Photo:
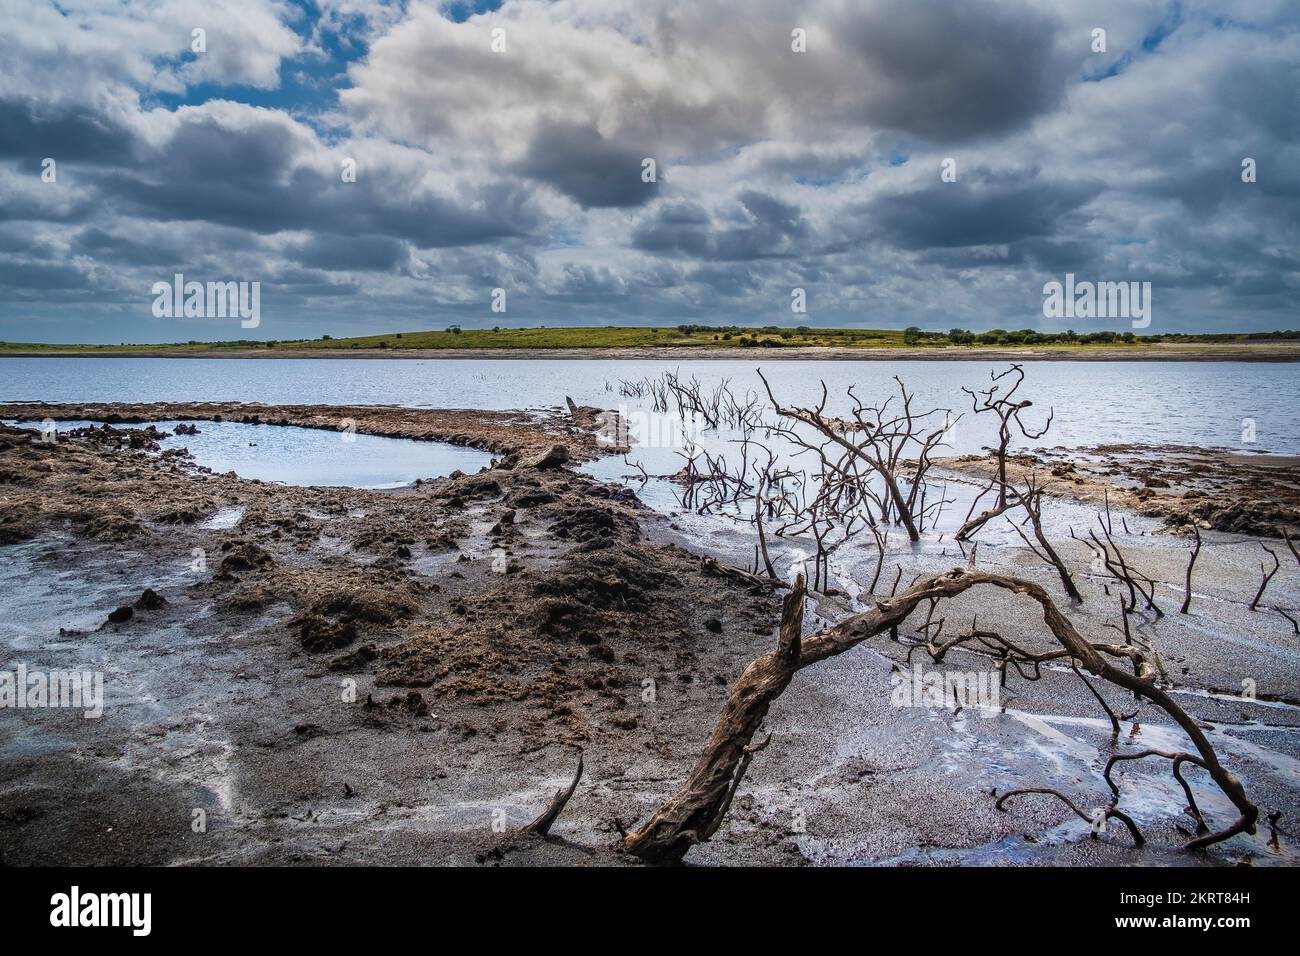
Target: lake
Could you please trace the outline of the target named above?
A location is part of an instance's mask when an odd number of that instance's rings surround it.
[[[238,401],[280,404],[363,404],[510,409],[562,406],[567,395],[579,403],[611,408],[638,404],[618,395],[617,383],[676,370],[683,379],[695,376],[705,384],[728,378],[735,392],[762,391],[752,361],[551,360],[257,359],[12,358],[0,360],[0,400],[157,402],[161,401]],[[1037,362],[1025,362],[1026,382],[1019,393],[1034,400],[1036,411],[1054,407],[1055,419],[1044,444],[1072,447],[1111,442],[1168,443],[1300,454],[1300,364],[1240,362]],[[953,451],[974,451],[993,437],[991,415],[972,420],[962,387],[985,388],[991,372],[1005,369],[1004,363],[933,361],[814,361],[776,360],[762,366],[782,403],[816,403],[824,380],[831,397],[831,410],[848,411],[845,389],[851,384],[866,401],[882,400],[896,389],[891,377],[898,374],[916,395],[916,407],[946,407],[969,413],[954,431]],[[1254,423],[1254,441],[1242,441],[1246,420]]]

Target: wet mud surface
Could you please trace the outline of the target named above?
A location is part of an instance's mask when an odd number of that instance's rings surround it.
[[[0,417],[96,419],[118,424],[42,442],[38,433],[0,426],[0,633],[9,667],[93,669],[104,672],[104,716],[91,720],[70,709],[0,710],[0,853],[5,863],[623,865],[618,832],[642,819],[685,777],[737,674],[773,642],[780,598],[703,572],[701,554],[741,564],[749,547],[741,538],[689,536],[689,523],[646,509],[626,487],[597,483],[567,465],[600,453],[587,409],[574,416],[362,408],[84,405],[3,407]],[[1177,692],[1267,816],[1281,812],[1275,846],[1269,826],[1198,855],[1178,849],[1193,827],[1165,766],[1126,768],[1123,805],[1143,824],[1150,845],[1134,850],[1121,827],[1096,836],[1053,801],[1025,797],[998,812],[993,794],[1017,786],[1056,786],[1091,808],[1106,798],[1100,770],[1112,749],[1183,745],[1165,714],[1145,706],[1112,742],[1109,722],[1069,668],[1046,668],[1037,682],[1012,677],[993,710],[900,704],[893,693],[908,665],[909,628],[802,672],[768,715],[773,744],[754,762],[718,835],[689,854],[691,864],[1293,864],[1300,807],[1300,637],[1272,607],[1300,604],[1300,576],[1291,560],[1271,583],[1266,608],[1250,611],[1260,542],[1242,535],[1207,530],[1191,615],[1177,615],[1186,549],[1151,520],[1133,514],[1125,552],[1157,581],[1166,616],[1138,615],[1132,625],[1158,646]],[[128,423],[164,419],[210,420],[217,415],[332,429],[347,416],[364,432],[471,444],[500,456],[496,467],[389,491],[289,487],[206,473]],[[967,593],[945,610],[955,628],[977,619],[1030,646],[1045,645],[1040,615],[1011,596]],[[1086,600],[1069,614],[1090,639],[1113,639],[1115,585],[1087,572],[1089,551],[1069,537],[1060,542]],[[807,629],[870,604],[858,568],[840,567],[833,594],[811,595]],[[571,777],[580,746],[587,771],[549,841],[516,834]],[[1022,546],[995,538],[978,553],[981,566],[1060,586]],[[901,582],[966,561],[949,542],[935,540],[889,557],[905,566]],[[1217,821],[1229,812],[1208,781],[1193,781],[1203,809]],[[942,669],[987,670],[990,661],[954,651]],[[1119,711],[1134,706],[1103,687]]]
[[[1008,479],[1022,483],[1028,473],[1038,476],[1050,493],[1097,504],[1109,502],[1146,516],[1159,518],[1172,527],[1197,527],[1279,538],[1284,528],[1295,538],[1300,532],[1300,457],[1283,455],[1237,453],[1172,445],[1108,445],[1080,450],[1054,449],[1021,453],[1008,457]],[[995,459],[990,455],[943,459],[944,467],[986,478],[994,473]]]

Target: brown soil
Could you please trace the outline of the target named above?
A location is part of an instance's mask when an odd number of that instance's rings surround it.
[[[342,432],[350,427],[357,432],[387,437],[440,441],[520,457],[543,454],[562,442],[572,457],[582,461],[612,450],[600,444],[594,430],[601,410],[580,405],[568,416],[531,414],[526,412],[453,409],[416,409],[388,406],[278,405],[232,402],[182,403],[59,403],[29,402],[0,405],[0,419],[39,420],[87,420],[116,424],[185,419],[296,426]],[[122,431],[80,430],[77,436],[99,444],[126,444],[135,448],[157,448],[151,429]]]
[[[412,734],[411,744],[449,764],[505,766],[552,745],[599,743],[604,760],[627,765],[639,753],[690,755],[740,666],[769,642],[777,611],[774,597],[707,576],[666,526],[623,487],[606,486],[557,465],[555,459],[591,457],[597,446],[591,433],[565,418],[502,413],[246,406],[7,406],[0,415],[112,420],[239,418],[331,428],[341,413],[354,418],[360,431],[453,440],[503,453],[502,461],[482,471],[389,491],[281,486],[207,472],[180,455],[158,455],[155,432],[115,427],[77,431],[46,444],[35,431],[0,426],[0,540],[11,543],[49,534],[131,550],[119,569],[136,573],[137,612],[104,623],[131,641],[168,616],[199,608],[192,636],[219,658],[254,640],[253,660],[278,661],[277,672],[306,668],[302,681],[282,690],[298,744],[323,735],[349,734],[349,744],[329,750],[311,771],[354,783],[347,761],[368,735]],[[59,827],[28,828],[0,847],[25,859],[56,863],[78,860],[77,841],[94,836],[80,806],[44,805],[74,771],[46,758],[39,766],[55,783],[0,788],[0,812],[14,799],[60,818]],[[181,564],[202,555],[193,583],[181,589],[143,591],[150,568]],[[306,718],[345,676],[360,685],[357,703]],[[680,688],[673,706],[647,711],[638,705],[647,682]],[[279,768],[263,784],[241,781],[254,804],[293,784]],[[142,834],[138,853],[112,858],[123,862],[166,859],[165,845]],[[136,747],[130,735],[94,745],[106,758]],[[205,527],[206,520],[228,508],[244,512],[228,529]],[[255,738],[237,704],[221,703],[224,718]],[[107,722],[77,724],[77,734],[112,734]],[[561,440],[571,455],[553,453]],[[603,772],[589,762],[589,779]]]
[[[1018,483],[1031,473],[1044,483],[1050,493],[1090,503],[1112,503],[1164,521],[1172,527],[1187,527],[1193,522],[1201,528],[1279,538],[1285,528],[1294,538],[1300,533],[1300,457],[1277,455],[1250,455],[1182,446],[1104,445],[1102,446],[1076,451],[1053,449],[1015,454],[1008,459],[1008,479]],[[990,455],[943,459],[942,466],[986,479],[994,473],[995,459]]]

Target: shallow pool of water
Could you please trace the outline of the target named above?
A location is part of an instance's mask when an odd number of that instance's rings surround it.
[[[233,472],[242,478],[293,485],[374,488],[400,487],[416,480],[447,476],[457,470],[472,474],[490,463],[491,455],[481,450],[443,443],[344,433],[291,426],[200,421],[190,422],[200,430],[196,435],[176,435],[175,428],[184,422],[174,420],[115,426],[125,428],[145,428],[151,425],[172,435],[160,441],[162,449],[187,448],[196,463],[218,473]],[[58,432],[101,423],[84,421],[59,421],[56,425]],[[20,427],[41,429],[40,422],[19,422]]]

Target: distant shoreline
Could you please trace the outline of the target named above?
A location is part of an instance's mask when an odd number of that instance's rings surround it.
[[[1227,344],[1167,343],[1149,345],[1017,347],[981,346],[906,347],[902,346],[818,347],[797,346],[778,348],[676,346],[552,348],[525,347],[511,348],[307,348],[171,350],[165,345],[155,349],[85,348],[21,350],[0,349],[0,358],[169,358],[192,359],[395,359],[418,360],[468,359],[530,360],[547,359],[578,360],[782,361],[801,360],[836,361],[1155,361],[1225,361],[1300,362],[1300,341]]]

